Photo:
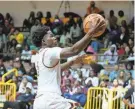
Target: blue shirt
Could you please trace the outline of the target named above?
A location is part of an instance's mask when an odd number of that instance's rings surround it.
[[[116,71],[112,71],[111,73],[110,71],[109,80],[111,81],[116,78],[117,78],[118,74],[118,72]]]

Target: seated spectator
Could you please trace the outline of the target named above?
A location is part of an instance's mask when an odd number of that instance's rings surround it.
[[[2,51],[3,52],[5,47],[6,47],[7,42],[7,38],[3,31],[3,29],[0,25],[0,51]]]
[[[90,73],[90,78],[89,76],[86,80],[88,79],[92,81],[92,85],[93,87],[97,87],[99,84],[99,79],[93,71]]]
[[[128,63],[125,63],[126,72],[131,72],[132,77],[134,80],[135,76],[133,66],[134,65],[130,62],[126,62]]]
[[[63,85],[61,89],[63,94],[64,95],[66,94],[64,93],[68,93],[72,92],[71,80],[70,79],[66,79],[64,87]]]
[[[22,63],[18,57],[14,60],[14,66],[18,71],[18,75],[22,75],[26,74],[25,68],[24,67]]]
[[[117,44],[115,43],[119,42],[121,33],[121,31],[118,25],[117,25],[110,27],[110,30],[108,34],[107,34],[109,42],[111,42],[111,44]]]
[[[127,24],[125,20],[122,20],[121,25],[121,32],[122,32],[120,36],[120,42],[123,43],[127,43],[127,41],[129,38],[129,30]]]
[[[7,67],[6,66],[7,71],[12,70],[14,67],[14,62],[12,58],[9,60],[9,63]]]
[[[16,38],[17,43],[19,44],[23,44],[24,42],[24,37],[23,33],[21,33],[17,28],[14,33]]]
[[[126,54],[125,53],[124,45],[122,44],[121,43],[119,50],[118,48],[118,52],[117,50],[119,56]]]
[[[3,27],[5,20],[4,22],[4,17],[0,12],[0,25],[2,25]]]
[[[135,84],[135,80],[133,79],[131,83],[131,88],[129,89],[128,90],[125,95],[123,101],[130,109],[134,109],[135,107],[135,100],[134,102],[135,98],[135,96],[134,92],[135,94],[134,90],[135,92],[134,88]]]
[[[99,87],[103,88],[107,88],[107,85],[105,81],[101,81]]]
[[[32,65],[32,67],[29,72],[29,76],[30,76],[35,80],[37,80],[37,73],[34,65]]]
[[[117,25],[117,17],[115,15],[113,10],[110,10],[110,14],[109,19],[108,17],[110,27]]]
[[[132,52],[134,45],[134,39],[133,38],[129,38],[128,40],[128,44],[129,46],[130,52]]]
[[[18,96],[16,100],[17,101],[10,102],[6,101],[4,104],[4,105],[3,109],[7,109],[11,108],[14,109],[12,108],[17,109],[27,109],[26,107],[28,106],[28,108],[30,107],[29,102],[32,102],[34,98],[34,95],[32,93],[32,86],[28,84],[26,86],[26,92],[24,93],[22,93],[19,95]]]
[[[36,19],[35,17],[35,13],[32,11],[31,11],[28,19],[25,19],[23,22],[23,27],[26,27],[30,29],[34,24]]]
[[[111,90],[112,89],[120,89],[121,87],[121,86],[116,78],[115,80],[114,78],[113,82]]]
[[[84,93],[85,94],[87,95],[88,89],[91,87],[93,87],[91,79],[90,78],[85,80]]]
[[[83,92],[83,90],[80,82],[76,80],[72,89],[72,91],[73,92],[64,94],[64,96],[65,98],[73,100],[81,104],[81,106],[84,106],[86,101],[86,96]]]
[[[123,87],[129,89],[131,86],[131,82],[133,78],[132,79],[132,75],[131,72],[128,71],[127,73],[125,82]]]
[[[45,25],[51,28],[52,26],[52,24],[49,18],[46,18],[46,22]]]
[[[64,72],[63,80],[62,81],[64,87],[65,85],[65,83],[68,78],[71,82],[72,85],[74,82],[74,80],[71,74],[70,70],[67,70],[65,71]]]
[[[22,81],[19,87],[18,93],[26,93],[27,89],[26,91],[27,87],[27,86],[31,87],[31,93],[34,94],[34,90],[32,84],[29,82],[28,81],[26,77],[25,76],[22,80]]]
[[[2,75],[6,73],[7,71],[4,64],[3,59],[2,55],[1,57],[0,55],[0,78],[1,80]]]
[[[118,83],[123,86],[124,86],[124,85],[126,78],[125,80],[126,76],[126,75],[125,71],[120,71],[117,79],[118,79]]]
[[[61,35],[62,33],[62,26],[63,26],[59,19],[55,19],[53,25],[52,23],[48,24],[44,24],[47,25],[49,25],[50,29],[51,27],[53,32],[55,35]]]
[[[36,20],[37,18],[41,23],[41,19],[43,18],[43,13],[40,11],[38,11],[36,16]]]
[[[70,33],[73,43],[75,43],[80,39],[82,32],[81,34],[81,30],[79,26],[75,23],[76,24],[72,24],[74,25],[70,28]]]
[[[118,13],[118,21],[117,23],[120,27],[121,25],[121,23],[124,19],[126,22],[126,16],[125,18],[124,13],[121,9]]]
[[[50,19],[52,16],[51,17],[51,12],[47,11],[46,14],[46,18]]]
[[[17,53],[17,49],[16,48],[18,43],[17,43],[16,39],[12,39],[10,42],[9,46],[8,47],[8,52],[9,54],[10,52],[9,57],[14,58],[16,53]]]
[[[5,20],[8,20],[9,24],[14,25],[13,19],[11,15],[9,14],[11,13],[6,13]]]
[[[95,6],[95,2],[93,0],[92,2],[91,0],[90,5],[87,9],[87,11],[86,15],[88,15],[94,13],[99,13],[100,11],[100,9]]]
[[[25,45],[24,48],[24,50],[22,50],[21,57],[21,59],[25,61],[29,61],[31,58],[31,54],[32,56],[30,49],[28,45]]]
[[[119,66],[117,65],[114,66],[114,71],[110,72],[109,76],[109,80],[112,81],[116,78],[117,78],[119,69]]]

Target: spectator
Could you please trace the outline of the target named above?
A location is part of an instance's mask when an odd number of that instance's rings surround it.
[[[130,62],[126,62],[128,63],[125,63],[126,72],[131,72],[132,78],[135,79],[135,76],[133,68],[133,64]]]
[[[22,45],[24,42],[24,37],[23,33],[20,32],[19,29],[16,29],[14,33],[16,38],[17,43]]]
[[[85,81],[84,94],[88,95],[87,94],[88,90],[90,87],[93,87],[91,79],[89,78],[90,79],[86,79]]]
[[[12,58],[9,60],[9,64],[7,68],[6,66],[7,71],[9,71],[13,69],[14,67],[14,62]]]
[[[113,82],[112,86],[113,85],[111,89],[116,89],[116,90],[120,88],[121,88],[117,79],[114,79]]]
[[[14,60],[14,66],[18,71],[18,75],[20,76],[21,74],[21,76],[25,74],[26,74],[25,68],[24,67],[22,63],[18,57]]]
[[[125,82],[126,78],[125,80],[126,75],[125,77],[126,74],[125,71],[120,71],[118,77],[118,83],[123,86]]]
[[[99,79],[93,71],[90,73],[90,78],[89,76],[86,80],[87,82],[87,79],[92,81],[92,85],[93,87],[97,87],[99,84]]]
[[[114,71],[110,72],[109,76],[109,80],[112,81],[116,78],[117,78],[119,69],[119,66],[117,65],[114,66]]]
[[[5,66],[3,62],[3,58],[4,57],[0,56],[0,80],[2,76],[2,75],[6,73],[7,72]]]
[[[105,52],[104,55],[104,56],[103,60],[106,61],[108,61],[106,62],[113,65],[117,63],[118,59],[118,55],[116,45],[113,44],[110,48],[110,49]],[[103,64],[105,64],[104,61]]]
[[[8,49],[9,54],[10,52],[9,56],[12,58],[14,58],[16,53],[17,53],[17,51],[16,47],[18,43],[17,43],[16,39],[12,39],[10,43]]]
[[[117,23],[120,27],[121,25],[121,23],[124,19],[126,22],[126,16],[125,18],[124,13],[121,9],[118,13],[118,21]]]
[[[0,25],[2,25],[3,27],[4,23],[4,17],[0,12]]]
[[[135,92],[134,88],[135,84],[135,80],[133,79],[131,84],[131,88],[129,89],[128,90],[125,95],[123,101],[130,109],[134,109],[135,107],[135,94],[134,90]]]
[[[47,11],[49,12],[46,12],[46,18],[50,19],[52,16],[51,17],[51,12]]]
[[[87,9],[87,14],[85,15],[88,15],[94,13],[99,13],[101,11],[95,6],[95,2],[93,0],[92,2],[91,0],[90,5]]]
[[[16,109],[28,109],[26,107],[28,106],[29,109],[29,102],[33,102],[31,101],[35,98],[34,97],[32,93],[32,89],[31,85],[27,84],[26,88],[26,92],[21,94],[17,97],[17,101],[9,102],[8,101],[4,103],[4,105],[3,109],[15,108]]]
[[[13,19],[11,15],[8,13],[6,13],[5,20],[8,20],[9,24],[14,25]]]
[[[33,95],[34,91],[32,84],[29,82],[28,81],[26,77],[25,76],[22,80],[22,81],[19,87],[18,93],[26,93],[27,89],[26,91],[27,87],[27,86],[31,87],[31,92]]]
[[[134,39],[130,38],[128,39],[128,43],[130,51],[131,53],[133,51],[134,43]]]
[[[74,82],[74,80],[72,76],[70,71],[69,70],[65,70],[67,71],[64,71],[64,75],[65,74],[63,78],[63,86],[65,86],[65,83],[68,78],[71,82],[72,85]]]
[[[121,42],[124,43],[124,42],[127,43],[127,41],[129,38],[129,30],[127,24],[125,20],[122,20],[121,25],[121,33],[122,31],[120,38]]]
[[[84,106],[86,101],[86,96],[83,92],[83,90],[80,82],[76,80],[73,87],[72,92],[69,94],[65,94],[65,96],[68,100],[69,99],[73,100],[81,104],[81,106]]]
[[[28,19],[25,19],[23,22],[23,27],[26,27],[30,29],[34,24],[36,19],[35,17],[35,13],[32,11],[31,11]]]
[[[21,57],[22,60],[26,61],[30,61],[31,57],[32,53],[31,55],[30,47],[27,45],[25,45],[24,48],[24,50],[22,50]]]
[[[114,11],[112,10],[110,10],[110,14],[109,19],[108,17],[110,27],[117,25],[117,18],[114,14]]]
[[[118,52],[119,57],[120,56],[125,54],[124,44],[120,44],[120,47],[117,52]]]
[[[126,80],[124,84],[124,87],[129,89],[131,86],[131,82],[133,78],[132,79],[132,75],[131,72],[128,71],[126,76]]]
[[[43,13],[40,11],[38,11],[37,14],[36,20],[37,18],[41,23],[41,19],[43,18]]]
[[[5,47],[7,43],[7,39],[6,36],[3,31],[3,29],[0,25],[0,51],[2,51],[3,52]]]
[[[66,93],[68,93],[72,92],[71,80],[70,79],[66,79],[65,84],[66,85],[62,86],[62,92],[65,97]]]
[[[79,26],[75,23],[75,25],[74,23],[70,30],[70,34],[72,38],[73,43],[75,43],[80,39],[82,32],[81,34],[81,30]]]
[[[105,81],[101,81],[99,87],[103,88],[107,88],[107,85]]]

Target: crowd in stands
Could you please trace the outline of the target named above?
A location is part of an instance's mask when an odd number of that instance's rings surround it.
[[[131,87],[131,80],[135,78],[134,69],[135,71],[134,61],[133,61],[135,49],[134,44],[134,38],[133,34],[134,30],[134,17],[129,24],[123,11],[121,9],[118,13],[118,17],[116,17],[116,13],[111,9],[110,12],[109,18],[106,18],[103,10],[101,10],[96,6],[95,2],[91,2],[87,10],[85,17],[90,14],[95,13],[101,14],[105,18],[107,25],[106,31],[98,38],[93,38],[86,49],[82,52],[92,55],[102,54],[102,56],[98,56],[97,63],[92,65],[94,66],[93,68],[90,64],[86,66],[82,64],[77,67],[72,67],[62,72],[62,77],[61,88],[63,96],[66,98],[74,100],[78,102],[83,106],[84,106],[86,102],[87,92],[90,87],[105,87],[111,89],[119,89],[119,87],[130,89]],[[27,20],[26,18],[23,23],[23,27],[29,30],[29,33],[26,37],[22,29],[14,27],[14,18],[8,12],[5,17],[0,13],[0,79],[5,73],[14,68],[18,69],[18,75],[17,77],[12,74],[6,77],[5,81],[8,81],[10,78],[16,84],[17,88],[17,94],[18,92],[17,100],[23,101],[25,102],[33,100],[35,93],[36,95],[37,85],[36,81],[37,79],[37,75],[36,70],[34,65],[31,61],[31,56],[35,54],[39,49],[33,45],[32,41],[32,37],[33,31],[42,25],[49,26],[53,33],[56,37],[58,41],[58,46],[62,47],[66,47],[71,46],[83,37],[85,33],[83,31],[83,17],[78,17],[76,21],[72,13],[69,17],[69,19],[66,23],[57,15],[55,16],[53,22],[51,20],[52,17],[50,12],[47,12],[46,21],[44,25],[42,19],[44,16],[42,12],[38,12],[35,16],[35,12],[33,10]],[[129,61],[123,63],[124,67],[120,69],[119,61],[126,59],[132,59]],[[110,71],[101,65],[113,65],[113,67]],[[14,104],[7,103],[6,104],[7,107]],[[101,52],[104,47],[105,50]],[[16,103],[13,105],[18,106]],[[17,109],[22,109],[18,107]],[[7,109],[6,107],[3,109]]]

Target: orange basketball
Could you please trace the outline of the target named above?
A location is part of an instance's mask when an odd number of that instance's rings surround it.
[[[84,19],[83,24],[84,31],[86,34],[89,30],[90,29],[92,28],[90,27],[92,24],[93,27],[96,26],[98,20],[101,20],[99,21],[103,24],[105,24],[102,28],[98,28],[100,29],[94,34],[94,37],[98,37],[103,34],[106,28],[106,24],[105,20],[101,15],[97,14],[91,14],[89,15]]]

